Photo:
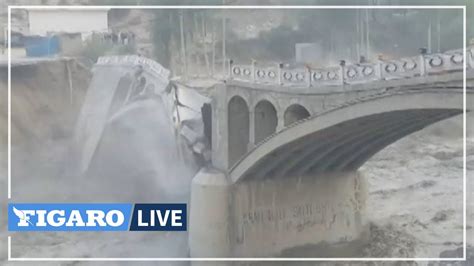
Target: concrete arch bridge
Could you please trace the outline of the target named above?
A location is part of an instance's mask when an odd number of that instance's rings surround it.
[[[212,102],[212,166],[199,172],[193,180],[191,204],[190,246],[193,257],[214,256],[237,257],[290,256],[295,247],[325,244],[333,246],[347,245],[353,247],[366,238],[367,229],[365,214],[366,187],[364,177],[356,170],[380,150],[398,140],[433,123],[463,113],[464,99],[469,110],[474,104],[474,47],[468,47],[467,51],[458,50],[365,64],[346,65],[322,69],[300,68],[287,68],[282,65],[267,66],[254,63],[250,65],[231,64],[228,81],[216,87]],[[463,72],[465,65],[466,89],[463,95]],[[211,217],[203,217],[201,213],[212,213]]]

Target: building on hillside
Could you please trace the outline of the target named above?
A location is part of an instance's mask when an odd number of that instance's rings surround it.
[[[90,9],[74,8],[37,9],[33,8],[26,9],[27,17],[27,24],[28,28],[24,34],[23,40],[26,56],[33,57],[54,56],[59,54],[63,55],[72,55],[76,54],[82,50],[84,40],[95,34],[104,34],[109,31],[108,22],[108,8],[96,8]]]
[[[325,59],[324,56],[321,45],[320,43],[296,43],[295,46],[295,58],[297,63],[308,63],[306,64],[315,63],[320,63],[320,61]]]
[[[55,33],[81,33],[83,40],[95,32],[108,32],[109,29],[108,24],[108,8],[85,9],[77,8],[58,8],[56,9],[28,9],[28,13],[29,35],[33,35],[46,36]]]

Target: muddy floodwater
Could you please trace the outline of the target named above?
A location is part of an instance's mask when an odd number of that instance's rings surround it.
[[[370,257],[437,257],[441,254],[450,254],[462,246],[462,219],[463,183],[462,172],[463,160],[462,137],[436,134],[436,129],[427,128],[388,147],[373,158],[361,169],[368,178],[370,193],[368,201],[369,218],[372,222],[370,244],[361,248],[361,256]],[[12,256],[17,257],[188,257],[187,235],[183,233],[140,232],[74,233],[12,233]],[[35,200],[50,199],[54,194],[58,201],[74,201],[77,196],[76,186],[85,180],[66,180],[57,176],[65,171],[57,167],[67,149],[64,143],[59,142],[50,145],[56,155],[41,159],[41,165],[32,162],[24,166],[21,171],[33,173],[40,168],[44,175],[40,178],[29,178],[29,185],[17,190],[18,197],[29,198],[27,194],[36,191]],[[468,181],[472,179],[472,167],[474,160],[474,138],[467,138],[467,151]],[[473,213],[468,211],[467,222],[468,235],[472,233]],[[2,261],[6,260],[6,247],[1,246]],[[450,121],[445,121],[436,126],[449,125]],[[37,186],[45,187],[40,191],[34,190]],[[472,208],[472,201],[468,201],[468,210]],[[471,189],[468,195],[468,200],[473,197]],[[1,238],[7,238],[3,229]],[[186,265],[186,263],[175,263],[171,265]],[[1,178],[3,188],[6,178]],[[87,265],[87,263],[76,263],[73,265]],[[468,244],[472,246],[472,239],[468,239]],[[117,184],[113,184],[118,189],[123,189]],[[6,224],[5,215],[1,223]]]
[[[170,117],[163,109],[162,101],[146,100],[140,103],[130,105],[126,116],[108,124],[92,164],[97,170],[94,175],[81,176],[73,171],[77,163],[71,153],[71,139],[69,132],[43,133],[49,137],[25,134],[33,130],[25,130],[22,139],[42,140],[33,147],[15,146],[12,151],[13,159],[12,187],[15,202],[188,202],[190,182],[199,165],[176,138]],[[463,241],[463,161],[462,120],[460,116],[439,123],[394,143],[377,154],[359,170],[367,177],[369,192],[367,207],[370,224],[370,240],[368,245],[358,247],[359,257],[459,257]],[[189,257],[188,237],[186,232],[107,232],[103,233],[85,232],[67,233],[55,232],[12,233],[12,257]],[[474,139],[471,131],[467,139],[467,188],[472,188],[474,157]],[[467,224],[468,246],[472,247],[473,205],[473,189],[467,189]],[[29,106],[33,109],[44,110],[44,106],[33,106],[39,102],[50,102],[49,97],[40,98],[23,96],[17,106]],[[6,188],[6,151],[0,153],[0,187]],[[0,237],[7,240],[6,215],[0,215]],[[42,133],[40,120],[32,117],[22,117],[24,121],[36,124],[34,133]],[[0,241],[0,264],[5,263],[7,256],[6,241]],[[33,91],[31,83],[14,83],[22,88],[21,92]],[[304,254],[310,256],[306,246],[292,250],[293,254]],[[188,265],[187,261],[172,263],[160,263],[160,265]],[[49,119],[52,125],[44,128],[53,128],[62,121]],[[89,265],[85,262],[63,263],[63,265]],[[6,198],[1,203],[6,210]],[[275,265],[275,263],[257,263],[265,265]],[[121,265],[133,265],[124,261]],[[158,115],[153,114],[157,110],[161,110]],[[279,265],[291,265],[286,262]]]

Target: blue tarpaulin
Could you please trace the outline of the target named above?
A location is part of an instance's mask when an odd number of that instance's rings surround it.
[[[25,36],[24,42],[27,56],[30,57],[41,57],[54,55],[58,53],[60,49],[59,42],[59,38],[56,36],[49,36],[45,37],[39,36]]]

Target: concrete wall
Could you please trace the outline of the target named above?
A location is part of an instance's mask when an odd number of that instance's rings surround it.
[[[224,174],[211,170],[204,170],[195,177],[192,190],[190,224],[190,248],[192,257],[252,257],[299,256],[293,251],[301,248],[307,250],[311,257],[326,256],[329,248],[344,245],[353,245],[359,248],[367,235],[367,222],[365,218],[366,182],[363,176],[356,172],[336,173],[318,176],[296,177],[287,177],[277,180],[254,181],[230,184]],[[339,256],[357,256],[357,254],[348,254],[340,253]],[[320,248],[324,246],[324,251]]]
[[[233,209],[235,237],[234,255],[238,257],[245,256],[278,256],[296,247],[320,244],[324,242],[330,244],[340,244],[358,240],[363,232],[366,222],[364,217],[366,188],[364,179],[359,173],[345,173],[327,174],[323,176],[311,177],[288,177],[278,180],[254,181],[237,184],[233,190]],[[315,248],[313,256],[324,256]]]

